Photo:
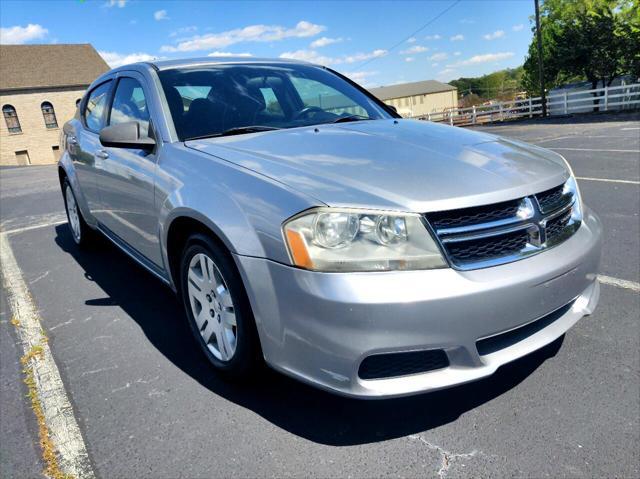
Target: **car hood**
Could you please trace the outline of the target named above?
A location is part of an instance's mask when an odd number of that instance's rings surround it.
[[[378,120],[307,127],[207,139],[186,141],[186,146],[247,168],[285,184],[331,206],[349,206],[424,212],[492,203],[536,193],[558,185],[568,178],[569,173],[563,159],[556,153],[517,141],[455,127],[414,120]]]

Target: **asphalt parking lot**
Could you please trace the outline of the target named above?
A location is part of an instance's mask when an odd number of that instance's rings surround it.
[[[55,166],[0,169],[1,231],[7,238],[34,302],[70,399],[96,475],[103,478],[290,477],[473,477],[510,476],[545,477],[640,477],[640,235],[640,113],[499,124],[478,129],[523,140],[558,151],[573,165],[585,202],[602,218],[605,234],[600,305],[594,315],[583,319],[564,337],[544,349],[504,367],[488,379],[454,389],[407,398],[381,401],[361,401],[332,396],[267,370],[251,385],[232,385],[217,379],[205,362],[191,337],[173,293],[104,240],[88,253],[77,249],[66,226]],[[42,466],[36,423],[21,380],[20,349],[4,293],[0,321],[0,477],[39,477]]]

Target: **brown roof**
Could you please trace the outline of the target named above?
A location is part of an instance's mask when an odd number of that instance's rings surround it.
[[[381,100],[386,100],[424,94],[429,94],[456,90],[456,87],[448,84],[433,80],[422,81],[400,84],[368,89],[372,94]]]
[[[87,86],[100,75],[110,68],[91,44],[55,44],[53,45],[0,45],[0,90],[26,89],[77,86]]]

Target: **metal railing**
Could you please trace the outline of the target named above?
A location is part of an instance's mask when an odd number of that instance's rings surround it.
[[[556,93],[547,96],[547,107],[549,116],[566,115],[574,113],[582,113],[596,111],[611,111],[640,108],[640,83],[586,90],[567,91],[562,93]],[[525,117],[532,118],[542,115],[542,105],[541,96],[522,99],[448,110],[409,117],[416,119],[438,122],[445,122],[451,125],[462,126],[505,121]]]

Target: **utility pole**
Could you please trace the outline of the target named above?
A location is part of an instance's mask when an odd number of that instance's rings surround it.
[[[544,75],[543,59],[542,48],[542,41],[540,23],[539,4],[539,0],[534,0],[535,6],[536,27],[537,45],[538,55],[539,77],[540,87],[542,106],[542,116],[545,117],[547,116],[547,109],[545,88]]]

